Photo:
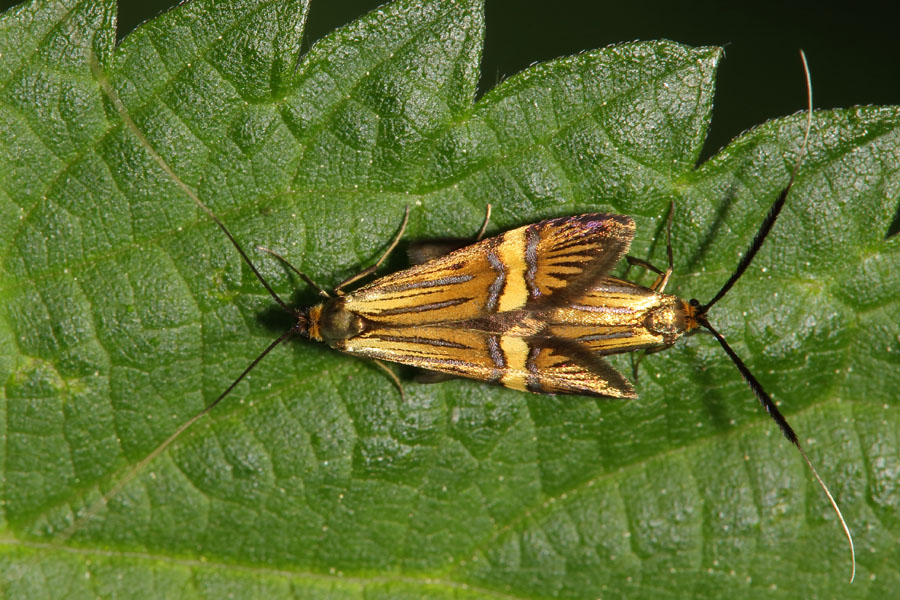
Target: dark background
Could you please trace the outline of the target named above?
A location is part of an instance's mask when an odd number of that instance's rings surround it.
[[[687,2],[648,0],[641,2],[593,2],[570,0],[486,0],[486,39],[480,92],[533,63],[625,41],[666,38],[691,45],[720,45],[726,48],[725,60],[720,64],[712,126],[703,157],[708,157],[746,129],[772,118],[792,113],[805,108],[805,90],[798,49],[806,50],[812,75],[815,108],[846,107],[861,104],[900,104],[900,18],[890,2],[858,2],[853,8],[833,9],[823,3],[756,0],[751,3],[701,1]],[[383,3],[378,0],[312,0],[307,28],[306,45]],[[177,3],[172,0],[120,1],[119,37]],[[0,0],[0,10],[17,3]]]

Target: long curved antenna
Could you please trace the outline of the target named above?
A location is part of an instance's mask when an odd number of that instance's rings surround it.
[[[217,216],[175,172],[166,161],[155,149],[131,117],[117,93],[109,81],[93,53],[90,54],[90,67],[94,76],[104,93],[112,103],[123,122],[136,137],[158,165],[182,190],[192,201],[212,219],[229,240],[272,298],[287,312],[292,312],[287,305],[270,286],[251,261],[243,249],[223,223]]]
[[[85,511],[78,515],[71,525],[57,537],[58,541],[65,541],[70,537],[86,522],[95,516],[109,501],[120,493],[144,468],[163,452],[185,431],[210,412],[227,396],[262,359],[276,347],[297,333],[293,327],[268,345],[218,397],[195,415],[178,427],[175,431],[128,471],[112,488],[91,504]]]
[[[799,445],[798,438],[795,432],[780,411],[777,406],[745,364],[716,329],[712,327],[705,315],[697,315],[697,322],[711,332],[731,359],[765,410],[777,424],[787,440],[793,444]]]
[[[698,316],[698,322],[712,333],[732,360],[751,389],[767,412],[779,426],[783,434],[798,450],[828,499],[839,520],[841,526],[849,544],[851,559],[851,571],[850,582],[852,583],[855,577],[855,549],[851,533],[840,509],[831,492],[811,462],[799,441],[795,432],[772,399],[720,333],[711,326],[705,316]]]
[[[737,280],[741,277],[752,261],[765,240],[778,217],[792,187],[802,162],[806,154],[811,127],[812,115],[812,87],[810,73],[804,51],[800,51],[806,78],[807,90],[807,119],[805,133],[801,148],[793,168],[789,181],[769,210],[747,251],[741,259],[738,266],[732,275],[713,298],[700,308],[701,313],[705,313],[717,302],[726,295]]]
[[[269,254],[280,260],[281,262],[304,280],[308,285],[316,290],[319,295],[326,298],[331,298],[330,294],[307,275],[294,266],[287,258],[275,251],[263,246],[257,246],[258,250]]]
[[[696,299],[690,302],[697,323],[713,334],[739,371],[765,410],[776,423],[787,440],[796,447],[821,488],[827,497],[839,521],[849,545],[851,562],[851,570],[850,583],[854,580],[856,571],[854,542],[848,526],[838,505],[829,489],[809,459],[795,432],[777,406],[745,364],[716,329],[712,327],[707,318],[707,311],[726,294],[747,269],[768,235],[778,216],[789,194],[807,150],[812,118],[812,90],[810,74],[804,51],[800,51],[806,77],[808,106],[806,127],[803,142],[788,183],[771,207],[755,236],[749,248],[740,261],[736,270],[719,291],[707,304],[701,305]]]
[[[848,541],[851,557],[851,575],[849,581],[850,583],[854,582],[856,569],[855,558],[855,549],[851,533],[838,505],[836,501],[808,457],[802,446],[798,443],[795,443],[797,448],[822,489],[826,495],[833,509],[837,515],[844,533]]]

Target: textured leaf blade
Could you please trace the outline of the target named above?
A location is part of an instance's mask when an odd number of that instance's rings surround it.
[[[693,167],[706,131],[719,52],[665,42],[624,45],[532,67],[472,104],[484,28],[478,3],[392,3],[320,42],[293,67],[307,8],[303,2],[190,3],[144,26],[114,50],[111,5],[34,3],[4,15],[2,31],[36,42],[11,49],[2,112],[2,157],[18,166],[0,175],[4,221],[2,356],[6,423],[3,488],[5,589],[11,596],[66,586],[93,594],[173,595],[190,579],[194,595],[356,595],[578,597],[666,590],[669,595],[813,595],[843,584],[847,554],[832,516],[792,450],[777,436],[713,341],[700,336],[643,362],[639,401],[625,403],[529,396],[468,382],[408,387],[404,404],[380,372],[323,348],[300,344],[279,350],[205,422],[184,436],[61,548],[57,532],[189,416],[218,394],[278,330],[264,312],[271,302],[216,228],[193,205],[104,98],[89,67],[90,47],[154,151],[225,220],[243,244],[276,247],[325,284],[338,281],[379,255],[407,203],[413,206],[410,238],[473,234],[487,202],[495,203],[494,229],[584,210],[613,210],[634,216],[639,225],[633,253],[662,263],[661,220],[670,199],[677,200],[675,292],[704,299],[724,280],[787,176],[801,138],[801,117],[774,121],[746,134],[697,171]],[[859,548],[888,552],[896,526],[896,414],[891,391],[897,388],[897,238],[885,238],[896,208],[897,109],[866,108],[817,114],[809,155],[783,217],[750,273],[712,316],[795,423],[851,520]],[[263,271],[286,296],[296,284],[279,265],[261,259]],[[51,100],[75,94],[79,112],[54,112]],[[862,573],[892,580],[883,564],[862,560]]]

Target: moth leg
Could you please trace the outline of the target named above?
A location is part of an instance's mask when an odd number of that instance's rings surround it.
[[[666,248],[667,252],[667,259],[668,265],[666,271],[654,283],[652,289],[662,294],[673,271],[673,253],[671,243],[671,229],[675,207],[674,199],[670,204],[670,208],[667,220],[667,226],[666,230],[667,240]]]
[[[634,385],[637,386],[639,381],[639,366],[647,354],[644,352],[639,353],[631,353],[632,373],[632,377]]]
[[[644,260],[630,256],[626,256],[626,260],[630,266],[641,266],[659,275],[649,289],[659,293],[663,293],[666,286],[673,271],[673,253],[671,243],[671,228],[674,211],[674,200],[670,205],[667,221],[667,246],[666,244],[668,266],[664,271]]]
[[[401,400],[403,402],[405,402],[405,396],[403,387],[401,382],[395,373],[383,362],[377,359],[372,358],[372,361],[386,373],[392,380],[398,389],[400,394]]]
[[[625,256],[626,260],[629,266],[637,266],[642,267],[659,275],[650,287],[651,290],[662,293],[660,286],[664,287],[670,274],[670,271],[664,271],[650,263],[642,259],[628,255]]]
[[[489,202],[486,206],[486,212],[483,224],[476,236],[475,239],[476,242],[482,239],[486,231],[491,216],[492,210],[492,206]]]
[[[672,269],[670,266],[664,273],[660,274],[651,286],[651,289],[659,293],[663,293],[665,288],[672,273]]]
[[[410,243],[407,249],[410,266],[415,266],[443,256],[464,247],[481,240],[488,226],[492,210],[492,205],[488,204],[486,208],[486,213],[484,221],[475,239],[461,238],[439,239],[427,241]]]
[[[275,257],[285,264],[289,268],[302,278],[308,285],[317,290],[318,294],[327,298],[331,296],[328,293],[311,279],[311,278],[291,264],[284,256],[268,248],[262,246],[258,246],[257,249],[261,251],[269,254]]]
[[[663,270],[662,270],[650,263],[642,259],[628,255],[625,256],[626,260],[630,266],[639,266],[658,274],[664,274]]]
[[[658,347],[645,349],[643,352],[637,354],[635,359],[635,353],[631,354],[633,381],[636,386],[638,382],[639,373],[638,369],[640,364],[646,356],[656,353],[669,348],[672,345],[667,345]]]
[[[339,296],[343,295],[342,289],[347,286],[373,273],[388,257],[398,244],[404,232],[408,222],[409,214],[409,206],[407,205],[403,219],[398,232],[390,245],[381,257],[374,264],[353,276],[346,279],[337,285],[334,289],[334,293]]]

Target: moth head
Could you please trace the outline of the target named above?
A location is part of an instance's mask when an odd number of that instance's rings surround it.
[[[682,301],[685,318],[685,329],[686,333],[691,334],[696,333],[700,328],[701,324],[699,320],[701,318],[705,319],[707,310],[700,303],[697,299],[692,299],[686,303]]]
[[[296,320],[291,330],[296,335],[305,338],[311,338],[310,323],[310,314],[311,308],[297,308],[292,311]]]

